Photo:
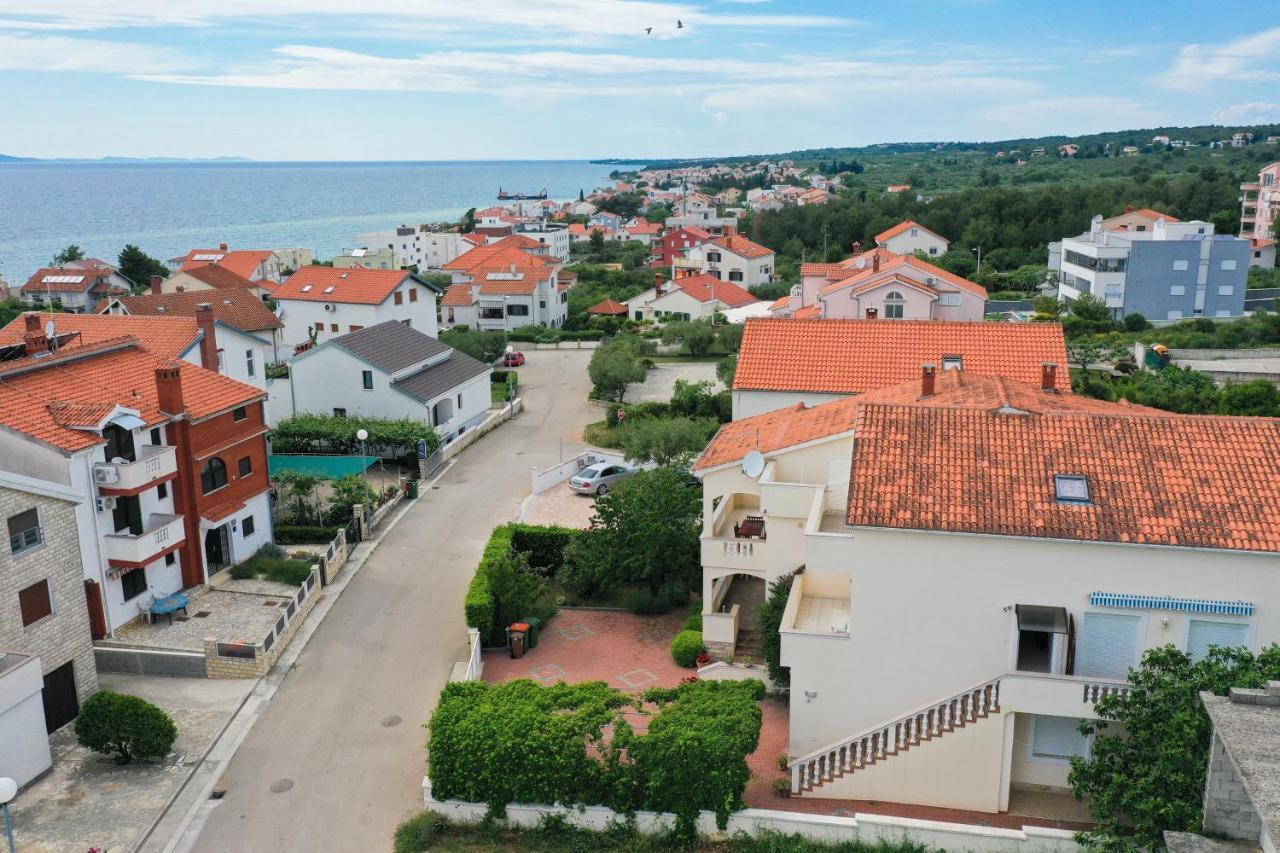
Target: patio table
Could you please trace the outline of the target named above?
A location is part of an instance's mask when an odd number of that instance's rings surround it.
[[[189,600],[186,594],[180,592],[156,600],[149,606],[149,612],[152,617],[160,615],[168,615],[169,624],[172,624],[174,613],[180,610],[186,616]]]

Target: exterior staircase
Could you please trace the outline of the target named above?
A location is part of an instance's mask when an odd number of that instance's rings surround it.
[[[762,641],[758,630],[754,629],[743,628],[738,631],[735,642],[735,657],[740,658],[747,655],[754,661],[758,662],[763,660],[762,653]]]
[[[812,791],[825,783],[861,771],[958,729],[972,725],[1000,712],[999,697],[1000,677],[984,683],[854,736],[822,748],[789,763],[792,779],[792,795],[799,795]]]

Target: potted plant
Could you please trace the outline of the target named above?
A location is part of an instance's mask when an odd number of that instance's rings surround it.
[[[737,662],[746,667],[750,667],[752,664],[752,657],[749,655],[742,655],[738,657]]]
[[[711,656],[704,651],[697,656],[696,661],[697,666],[701,667],[709,665],[713,660]]]
[[[787,754],[779,754],[777,758],[777,766],[780,771],[785,772],[788,770],[789,760]]]
[[[779,777],[773,784],[774,794],[780,798],[789,798],[791,791],[791,783],[790,779],[783,777]]]

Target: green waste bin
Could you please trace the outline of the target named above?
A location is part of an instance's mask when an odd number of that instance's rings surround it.
[[[529,616],[521,620],[528,625],[526,644],[527,649],[532,649],[536,647],[538,642],[541,624],[541,620],[537,617]]]
[[[407,498],[412,499],[417,499],[419,496],[419,480],[409,480],[407,483]]]

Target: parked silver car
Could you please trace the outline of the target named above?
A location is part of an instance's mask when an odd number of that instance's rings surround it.
[[[581,470],[569,480],[570,489],[580,494],[597,495],[602,495],[608,492],[617,483],[638,473],[639,469],[618,464],[608,463],[596,463]]]

